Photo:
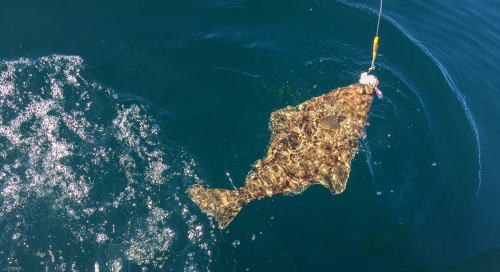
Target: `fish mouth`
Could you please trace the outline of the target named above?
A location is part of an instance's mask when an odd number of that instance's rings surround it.
[[[365,84],[363,89],[360,92],[361,95],[366,94],[371,94],[369,95],[373,94],[373,89],[370,85],[366,84]]]
[[[346,93],[344,100],[348,106],[358,113],[362,113],[363,112],[367,114],[370,108],[372,102],[373,96],[373,89],[369,85],[357,83],[350,86]]]

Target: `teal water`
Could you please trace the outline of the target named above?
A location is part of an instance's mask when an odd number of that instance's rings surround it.
[[[380,45],[374,73],[379,79],[384,99],[375,98],[366,129],[367,137],[361,141],[345,192],[334,197],[327,189],[316,185],[297,196],[279,196],[250,203],[223,232],[192,203],[184,192],[197,183],[228,189],[241,186],[253,163],[264,156],[270,136],[268,125],[270,113],[355,82],[371,63],[371,47],[377,21],[378,1],[123,1],[117,4],[94,1],[0,2],[0,154],[0,268],[6,271],[298,271],[415,271],[452,265],[483,253],[500,247],[500,224],[498,170],[500,98],[497,82],[500,7],[493,1],[427,1],[385,2],[380,27]],[[386,238],[386,246],[366,246],[366,242]],[[499,262],[482,262],[489,270],[496,271]]]

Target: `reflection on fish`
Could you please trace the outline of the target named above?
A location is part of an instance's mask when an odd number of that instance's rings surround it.
[[[272,113],[270,123],[272,134],[267,155],[261,160],[257,161],[247,176],[245,186],[234,190],[218,189],[207,189],[201,186],[196,186],[188,190],[189,197],[209,216],[215,217],[221,229],[225,228],[243,207],[253,200],[268,197],[279,194],[296,194],[302,192],[309,186],[315,184],[321,184],[330,189],[333,194],[338,194],[344,191],[349,174],[352,159],[357,151],[358,139],[364,135],[364,128],[372,101],[372,86],[357,83],[343,88],[339,88],[328,93],[305,102],[295,107],[289,107]]]
[[[379,253],[384,251],[394,246],[398,243],[404,238],[408,235],[414,223],[410,221],[410,222],[383,227],[374,232],[362,237],[360,241],[361,246],[367,251],[371,253]]]

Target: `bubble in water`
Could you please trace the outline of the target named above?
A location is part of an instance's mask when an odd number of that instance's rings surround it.
[[[234,247],[239,246],[241,244],[239,240],[234,240],[232,244]]]
[[[100,243],[102,243],[109,239],[109,238],[106,234],[100,233],[98,233],[97,236],[96,241]]]

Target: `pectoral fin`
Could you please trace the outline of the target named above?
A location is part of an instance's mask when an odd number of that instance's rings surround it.
[[[326,116],[320,119],[319,124],[319,126],[325,129],[331,129],[336,130],[340,128],[340,122],[344,119],[340,118],[344,116],[328,115],[330,116]]]
[[[339,166],[334,169],[333,172],[325,176],[321,182],[321,184],[328,188],[329,188],[332,193],[333,194],[337,194],[341,193],[345,190],[350,171],[350,168],[346,166]]]

